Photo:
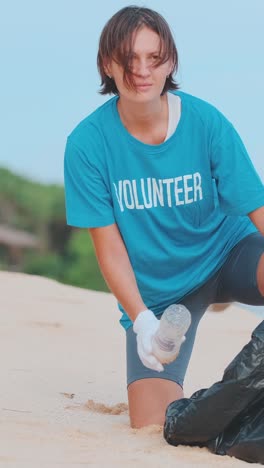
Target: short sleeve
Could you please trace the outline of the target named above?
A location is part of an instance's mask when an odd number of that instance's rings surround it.
[[[86,228],[107,226],[115,222],[112,203],[111,196],[107,187],[101,171],[91,159],[86,151],[82,150],[68,137],[65,150],[64,159],[64,178],[65,194],[66,214],[67,224],[73,226]]]
[[[228,123],[225,130],[217,141],[213,140],[211,147],[211,164],[213,177],[215,178],[218,192],[219,203],[223,212],[228,215],[245,215],[258,208],[264,205],[264,186],[259,176],[256,171],[244,145],[240,137],[232,125]]]

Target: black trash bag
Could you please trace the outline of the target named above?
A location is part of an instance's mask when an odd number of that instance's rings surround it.
[[[184,445],[206,447],[211,451],[220,455],[230,455],[249,462],[256,462],[264,464],[264,320],[258,326],[252,334],[252,339],[233,360],[226,369],[222,380],[214,384],[209,388],[198,390],[189,398],[184,398],[173,402],[167,407],[164,428],[164,438],[171,446]]]

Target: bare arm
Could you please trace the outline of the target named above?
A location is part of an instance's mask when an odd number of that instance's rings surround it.
[[[139,292],[134,273],[128,256],[127,251],[117,225],[115,224],[108,226],[88,229],[92,238],[99,266],[103,276],[107,284],[114,295],[126,311],[132,321],[134,321],[139,313],[147,308],[143,301]]]
[[[249,217],[253,223],[263,236],[264,234],[264,206],[255,210],[248,214]]]

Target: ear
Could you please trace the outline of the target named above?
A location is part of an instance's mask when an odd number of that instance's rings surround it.
[[[112,75],[111,64],[108,62],[107,61],[104,65],[104,71],[106,75],[110,78],[112,77]]]
[[[172,73],[173,69],[173,64],[171,60],[170,60],[168,68],[168,76]]]

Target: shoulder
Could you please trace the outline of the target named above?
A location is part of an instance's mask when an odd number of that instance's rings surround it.
[[[216,107],[207,101],[191,94],[182,91],[176,90],[178,91],[173,91],[173,94],[178,95],[181,99],[182,102],[189,107],[201,112],[214,112],[218,113],[219,111]]]
[[[85,142],[89,141],[89,142],[98,140],[102,131],[103,131],[105,125],[107,125],[111,122],[111,118],[113,110],[117,97],[115,96],[107,101],[102,105],[96,109],[90,114],[80,121],[73,129],[69,134],[67,139],[73,144],[77,146],[82,146]]]
[[[116,97],[114,97],[106,102],[78,123],[74,129],[70,133],[67,137],[65,152],[65,163],[69,165],[75,165],[80,163],[103,167],[104,167],[104,163],[105,151],[103,134],[108,125],[111,125],[113,110],[112,110]]]
[[[174,94],[177,94],[181,99],[182,105],[188,112],[190,116],[194,119],[199,119],[202,124],[207,127],[231,127],[232,125],[222,112],[215,106],[209,102],[205,100],[188,93],[180,91],[175,91]]]

